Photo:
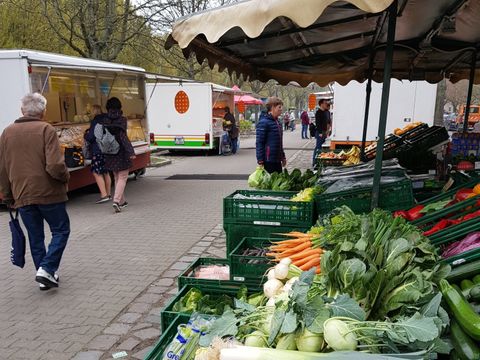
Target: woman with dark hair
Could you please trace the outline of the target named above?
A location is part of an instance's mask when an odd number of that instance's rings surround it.
[[[118,213],[129,204],[125,201],[124,193],[129,173],[129,169],[132,165],[132,161],[135,157],[135,152],[127,136],[127,120],[123,115],[122,110],[122,104],[118,98],[114,97],[107,100],[106,106],[107,112],[104,117],[103,124],[107,129],[115,138],[120,146],[119,150],[117,154],[105,154],[105,168],[109,171],[113,172],[115,184],[115,188],[113,200],[113,206],[115,213]]]
[[[267,113],[262,113],[256,130],[256,155],[258,164],[264,166],[265,170],[270,173],[277,172],[282,172],[282,166],[286,167],[286,159],[283,147],[283,137],[282,126],[278,119],[282,112],[282,108],[283,104],[282,100],[276,97],[272,97],[267,100],[266,106],[267,108]]]
[[[111,180],[109,172],[105,167],[105,158],[97,144],[94,130],[97,124],[101,124],[104,118],[100,105],[93,105],[93,113],[94,117],[90,124],[90,127],[83,137],[88,144],[91,153],[91,170],[100,192],[100,197],[95,204],[99,204],[107,202],[111,200]]]

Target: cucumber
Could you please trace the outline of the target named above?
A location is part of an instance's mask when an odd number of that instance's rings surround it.
[[[452,319],[451,324],[450,331],[452,343],[454,347],[455,351],[458,355],[459,359],[463,360],[467,360],[480,359],[480,350],[473,340],[466,334],[454,319]]]
[[[475,284],[480,284],[480,274],[477,275],[472,278],[474,279],[472,279]]]
[[[471,301],[475,301],[479,302],[480,300],[480,284],[479,285],[475,285],[472,289],[471,287],[469,294],[470,298]]]
[[[478,341],[480,340],[480,317],[473,309],[461,294],[444,279],[442,279],[439,284],[440,290],[451,311],[458,323],[469,336]]]
[[[460,287],[462,291],[471,289],[474,285],[474,284],[471,280],[465,279],[460,282]]]

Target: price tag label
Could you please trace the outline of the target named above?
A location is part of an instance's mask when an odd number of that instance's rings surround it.
[[[475,164],[475,170],[476,170],[480,169],[480,161],[476,161]]]

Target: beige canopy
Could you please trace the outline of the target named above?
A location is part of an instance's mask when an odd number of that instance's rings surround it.
[[[222,69],[263,81],[274,79],[284,84],[294,80],[304,86],[312,82],[325,85],[333,81],[345,84],[352,80],[363,81],[367,78],[369,60],[373,55],[373,79],[381,82],[383,74],[386,38],[388,27],[386,13],[393,0],[249,0],[191,15],[176,22],[166,45],[167,49],[177,42],[187,57],[194,53],[200,64],[206,59],[212,68],[216,64]],[[446,77],[454,82],[468,77],[474,53],[478,70],[480,63],[477,55],[480,42],[480,0],[399,0],[392,74],[393,78],[437,82]],[[475,80],[480,83],[480,69]]]

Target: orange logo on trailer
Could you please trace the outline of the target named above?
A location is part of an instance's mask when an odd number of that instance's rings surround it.
[[[308,98],[308,106],[309,110],[314,110],[316,106],[316,98],[315,94],[310,94]]]
[[[178,91],[175,97],[175,108],[178,113],[183,114],[187,112],[189,108],[189,98],[187,94],[183,91]]]
[[[245,111],[245,103],[243,101],[239,101],[237,104],[237,108],[240,113],[244,113]]]

